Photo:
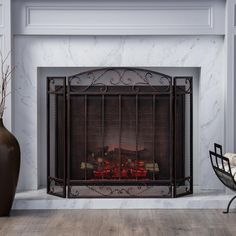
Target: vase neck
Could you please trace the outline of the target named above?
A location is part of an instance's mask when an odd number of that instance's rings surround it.
[[[4,127],[3,120],[4,119],[0,118],[0,127]]]

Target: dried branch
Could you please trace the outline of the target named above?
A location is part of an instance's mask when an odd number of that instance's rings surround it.
[[[9,65],[5,65],[5,64],[11,53],[12,52],[7,52],[9,53],[5,56],[7,57],[3,57],[1,50],[0,53],[0,90],[0,118],[3,118],[4,112],[6,107],[5,106],[7,96],[11,93],[9,92],[7,92],[7,86],[9,82],[12,78],[12,74],[15,68],[13,68],[11,69]]]

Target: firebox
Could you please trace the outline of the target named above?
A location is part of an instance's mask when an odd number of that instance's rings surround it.
[[[191,194],[193,190],[192,155],[192,77],[174,77],[155,71],[143,68],[100,68],[86,71],[67,77],[47,77],[47,142],[48,146],[47,159],[47,189],[48,193],[56,196],[74,198],[95,197],[176,197]]]

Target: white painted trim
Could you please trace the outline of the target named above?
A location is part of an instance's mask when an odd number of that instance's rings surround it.
[[[69,35],[163,35],[184,35],[209,34],[224,35],[224,0],[192,1],[187,1],[179,0],[177,4],[174,0],[167,1],[153,1],[149,0],[145,2],[136,1],[106,2],[100,0],[99,4],[95,1],[86,2],[78,1],[76,2],[71,0],[66,2],[36,1],[29,0],[25,1],[20,0],[14,2],[13,11],[14,9],[14,34]]]
[[[224,102],[225,100],[225,151],[227,152],[231,152],[235,151],[235,115],[235,108],[234,110],[235,102],[234,100],[235,96],[235,90],[234,85],[235,87],[234,78],[234,57],[235,59],[234,50],[234,8],[235,6],[233,1],[227,1],[226,6],[226,28],[225,47],[226,45],[225,52],[225,65],[226,73],[225,86],[224,91],[225,97]]]
[[[138,28],[142,29],[149,28],[167,27],[186,28],[190,27],[197,28],[213,28],[212,6],[201,6],[195,7],[185,6],[181,7],[175,6],[167,7],[149,6],[143,7],[131,6],[123,7],[125,6],[117,7],[104,7],[102,8],[98,6],[90,7],[84,7],[75,5],[75,6],[64,7],[58,6],[41,6],[26,6],[26,27],[46,27],[50,28],[53,27],[86,28],[99,28],[103,29],[110,28],[114,27],[127,29]],[[77,15],[93,13],[94,15],[102,11],[105,14],[111,11],[116,12],[121,15],[124,11],[125,12],[129,13],[131,18],[133,17],[131,14],[137,11],[138,13],[143,12],[151,13],[155,12],[157,16],[163,12],[167,12],[168,11],[174,13],[180,11],[184,12],[195,11],[199,14],[199,19],[194,19],[193,24],[189,24],[189,21],[182,24],[176,21],[171,24],[162,20],[161,24],[157,22],[154,25],[152,21],[144,27],[139,24],[120,24],[115,21],[113,25],[107,21],[105,24],[102,23],[96,27],[97,22],[93,22],[89,24],[85,22],[80,22],[70,19],[70,15],[74,13]],[[60,13],[64,12],[69,19],[70,23],[66,23],[65,20],[58,22],[58,21],[50,24],[50,20],[55,17],[57,12]],[[48,15],[46,19],[42,19],[37,18],[38,22],[34,23],[33,24],[32,19],[34,12],[41,12],[41,14],[48,12]],[[207,21],[202,24],[198,23],[201,17],[200,11],[206,11],[207,15]],[[125,21],[129,21],[128,17]],[[134,20],[137,22],[137,18]]]
[[[4,26],[4,19],[5,21],[4,16],[4,7],[1,1],[0,4],[0,32],[1,30]]]

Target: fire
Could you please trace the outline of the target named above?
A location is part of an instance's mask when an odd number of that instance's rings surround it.
[[[147,158],[147,160],[136,158],[143,152],[146,150],[142,148],[135,150],[135,148],[124,149],[124,148],[120,149],[115,145],[111,145],[103,148],[98,148],[96,152],[92,152],[88,158],[93,160],[89,163],[81,162],[81,169],[87,169],[91,170],[94,177],[97,178],[125,178],[123,179],[132,178],[148,178],[149,174],[151,174],[159,172],[159,165],[155,162],[150,162],[150,158]]]

